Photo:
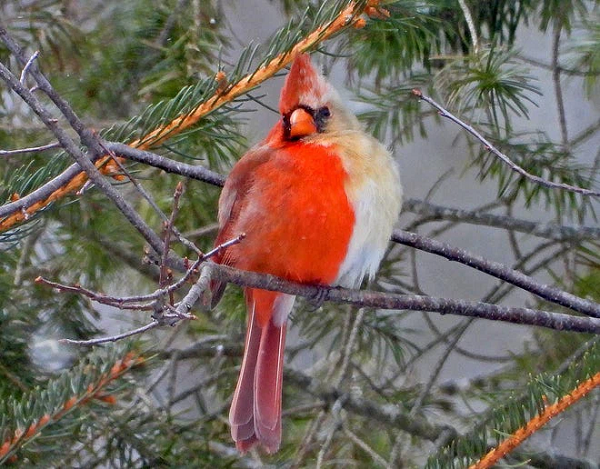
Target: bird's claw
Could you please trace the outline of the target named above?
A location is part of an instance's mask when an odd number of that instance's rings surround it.
[[[318,310],[323,304],[327,298],[328,292],[328,287],[317,286],[317,292],[312,296],[307,298],[308,303],[310,306],[310,311],[312,312]]]

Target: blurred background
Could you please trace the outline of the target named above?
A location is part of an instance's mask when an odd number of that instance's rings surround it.
[[[57,343],[60,338],[86,339],[119,333],[149,322],[149,313],[125,311],[33,283],[38,276],[119,296],[148,293],[157,288],[156,269],[142,262],[144,241],[100,192],[92,186],[82,195],[70,195],[0,237],[0,398],[6,402],[3,439],[61,405],[81,384],[91,368],[108,366],[132,348],[149,359],[110,385],[116,404],[95,397],[40,431],[40,436],[19,450],[11,463],[101,467],[190,466],[373,467],[465,467],[469,464],[439,448],[440,440],[352,409],[339,396],[365,400],[383,411],[396,408],[416,421],[449,426],[461,435],[467,457],[475,458],[480,440],[493,447],[501,420],[527,421],[529,413],[501,407],[511,401],[531,400],[544,388],[549,396],[569,392],[569,383],[598,364],[598,344],[588,335],[420,312],[357,310],[331,303],[316,311],[298,300],[289,334],[284,397],[283,450],[271,457],[257,452],[239,458],[230,440],[226,417],[239,366],[246,317],[239,288],[229,287],[223,302],[211,313],[195,311],[198,320],[147,333],[130,342],[90,349]],[[472,137],[409,92],[417,87],[479,130],[517,164],[548,180],[597,189],[600,163],[600,34],[597,2],[571,0],[463,1],[383,1],[390,18],[369,19],[363,29],[350,28],[318,46],[313,57],[366,127],[392,150],[401,172],[406,204],[397,226],[444,242],[525,272],[543,282],[596,301],[600,299],[598,199],[545,188],[517,176]],[[230,83],[336,16],[348,2],[189,0],[153,1],[5,0],[0,7],[0,23],[30,53],[38,49],[41,69],[88,126],[112,140],[128,142],[183,111],[188,104],[207,100],[214,88],[211,78],[222,69]],[[259,142],[278,118],[275,111],[285,73],[279,73],[256,89],[203,118],[195,127],[152,150],[167,158],[202,165],[225,175],[246,149]],[[376,282],[364,288],[396,293],[429,295],[565,312],[559,307],[461,264],[396,244],[391,246]],[[537,467],[598,467],[600,395],[596,392],[538,433],[506,463]],[[71,164],[67,154],[52,151],[0,156],[0,199],[30,192]],[[213,244],[219,188],[189,179],[176,222],[178,229],[205,251]],[[53,138],[19,99],[0,87],[0,150],[48,144]],[[125,166],[164,212],[170,213],[175,185],[182,177],[129,161]],[[149,224],[160,233],[161,219],[131,182],[114,182]],[[1,62],[18,72],[17,60],[0,45]],[[174,243],[176,253],[193,257],[184,246]],[[32,408],[37,396],[47,410]],[[183,100],[180,89],[196,85]],[[42,399],[37,388],[55,390]],[[592,235],[582,235],[582,227],[593,227]],[[20,404],[25,415],[11,413]]]

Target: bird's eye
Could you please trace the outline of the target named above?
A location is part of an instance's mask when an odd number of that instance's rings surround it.
[[[325,107],[320,108],[317,112],[318,112],[318,116],[321,118],[327,118],[331,116],[331,114],[329,108],[325,106]]]

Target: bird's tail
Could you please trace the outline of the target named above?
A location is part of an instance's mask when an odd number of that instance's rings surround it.
[[[238,449],[243,452],[247,451],[257,442],[270,453],[277,452],[281,441],[281,410],[283,367],[287,317],[294,303],[294,297],[278,293],[254,289],[246,289],[245,293],[248,313],[248,318],[243,361],[229,416],[232,436]]]

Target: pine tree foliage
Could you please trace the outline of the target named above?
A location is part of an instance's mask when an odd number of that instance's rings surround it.
[[[299,299],[292,315],[284,385],[284,439],[279,453],[238,455],[231,442],[226,416],[240,364],[246,312],[240,289],[230,286],[215,311],[192,310],[198,319],[135,336],[134,344],[83,348],[58,343],[59,338],[90,339],[114,334],[148,323],[151,313],[105,307],[81,295],[59,291],[35,281],[38,276],[66,285],[77,285],[115,297],[150,293],[158,288],[159,269],[146,259],[145,240],[98,188],[86,186],[83,191],[60,196],[25,220],[0,233],[0,460],[18,467],[44,464],[53,467],[280,467],[467,467],[537,414],[600,370],[600,348],[592,335],[413,312],[353,308],[327,302],[316,312],[312,303]],[[410,92],[416,87],[470,124],[526,171],[550,181],[598,190],[598,115],[580,119],[558,107],[593,109],[598,90],[600,37],[597,0],[519,0],[515,1],[400,0],[380,2],[388,13],[365,18],[361,28],[348,26],[310,48],[326,72],[343,70],[347,98],[368,130],[393,149],[405,174],[422,180],[424,199],[402,214],[398,227],[461,246],[500,232],[498,251],[479,253],[589,301],[600,302],[600,233],[595,215],[597,198],[548,188],[520,176]],[[0,5],[0,22],[29,54],[39,49],[38,66],[89,128],[108,140],[148,149],[170,162],[202,166],[224,175],[245,150],[263,136],[276,117],[257,110],[277,108],[277,97],[260,84],[216,105],[217,98],[289,53],[296,44],[336,20],[352,1],[269,0],[250,2],[184,0],[74,1],[64,0],[4,0]],[[526,295],[507,282],[477,282],[483,274],[457,268],[448,275],[447,265],[403,245],[392,243],[376,279],[364,288],[395,294],[463,297],[479,301],[572,314],[555,303]],[[124,159],[125,177],[109,180],[156,233],[163,236],[164,218],[172,213],[174,188],[183,180],[185,188],[175,221],[176,229],[205,252],[213,246],[219,187]],[[541,432],[550,443],[535,441],[507,456],[503,463],[550,467],[561,458],[576,467],[596,467],[600,401],[597,389]],[[54,146],[45,150],[0,155],[0,209],[43,186],[74,164],[67,153]],[[53,137],[32,112],[0,81],[0,151],[52,144]],[[453,171],[439,177],[427,156],[418,160],[420,172],[408,167],[404,155],[420,141],[431,152],[451,156],[456,147],[466,154]],[[522,229],[524,219],[576,233],[561,240]],[[528,34],[552,44],[544,60],[530,57],[522,50]],[[275,14],[279,23],[261,22],[263,40],[248,41],[245,28],[264,11]],[[0,42],[0,61],[19,77],[22,66]],[[175,255],[195,260],[196,253],[173,236],[171,247]],[[439,202],[463,208],[459,216],[432,212]],[[448,183],[462,190],[459,202],[445,202]],[[54,113],[49,101],[38,90],[35,95]],[[436,285],[428,283],[426,269],[433,269]],[[179,302],[187,289],[172,294]],[[540,119],[540,109],[553,111]],[[193,115],[193,125],[180,124]]]
[[[74,369],[62,373],[60,377],[48,383],[46,390],[37,387],[19,398],[12,397],[3,401],[2,418],[0,429],[3,444],[0,453],[0,463],[10,459],[18,449],[47,427],[52,427],[55,422],[61,427],[61,431],[72,431],[75,426],[85,425],[85,420],[67,418],[74,410],[94,399],[112,404],[116,399],[111,393],[112,389],[107,389],[107,385],[128,370],[137,363],[137,359],[122,347],[118,347],[106,354],[104,350],[87,355]],[[40,448],[33,448],[29,444],[22,456],[34,463],[41,460]],[[85,432],[85,428],[74,430]]]
[[[487,452],[489,447],[497,446],[507,436],[513,434],[520,428],[537,415],[542,413],[547,405],[556,401],[568,394],[582,382],[598,373],[600,354],[599,342],[595,340],[590,346],[579,358],[577,362],[573,363],[564,371],[557,375],[545,375],[531,376],[521,396],[510,395],[503,397],[501,407],[495,409],[473,430],[459,439],[454,441],[444,449],[442,453],[430,458],[427,465],[428,468],[461,468],[468,467]],[[494,433],[489,434],[492,428]]]

